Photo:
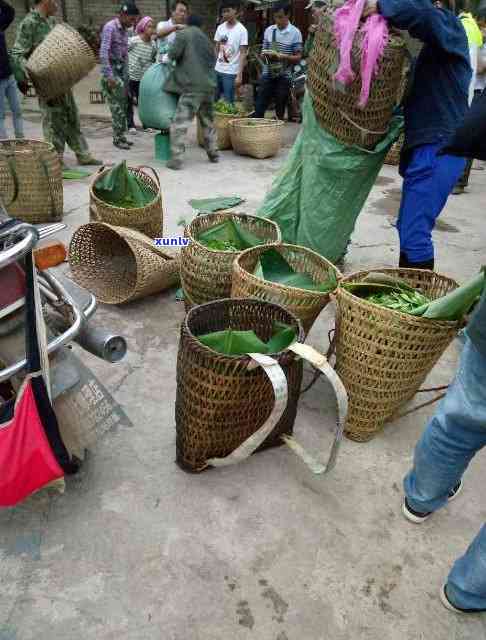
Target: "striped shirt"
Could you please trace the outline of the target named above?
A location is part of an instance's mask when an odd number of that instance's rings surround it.
[[[295,55],[303,51],[303,40],[302,35],[299,29],[290,23],[282,30],[278,29],[275,24],[267,28],[264,34],[263,49],[271,50],[276,47],[278,51],[287,55]],[[284,74],[290,76],[291,70],[290,66],[284,63]],[[262,74],[268,76],[270,72],[268,67],[264,67]]]
[[[129,76],[130,80],[137,81],[141,80],[145,72],[155,60],[157,51],[156,43],[153,41],[146,42],[139,36],[135,36],[129,40],[128,50],[129,52]]]

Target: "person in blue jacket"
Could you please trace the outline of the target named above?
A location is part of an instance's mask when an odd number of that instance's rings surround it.
[[[400,241],[400,267],[434,269],[434,250],[432,234],[435,224],[466,164],[466,159],[448,155],[439,155],[440,151],[462,121],[468,109],[468,94],[472,73],[467,36],[464,28],[459,19],[439,2],[433,3],[429,0],[368,0],[363,16],[380,13],[392,27],[408,31],[410,35],[425,43],[415,63],[412,85],[404,104],[405,130],[405,140],[400,165],[400,173],[403,178],[402,198],[397,225]]]

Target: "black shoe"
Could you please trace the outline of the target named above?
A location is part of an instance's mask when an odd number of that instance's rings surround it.
[[[118,140],[113,142],[113,145],[119,149],[124,150],[129,150],[131,149],[130,145],[126,142],[122,140]]]
[[[120,140],[131,147],[132,146],[135,144],[134,142],[130,140],[125,137],[124,137]]]
[[[411,508],[406,497],[405,498],[403,503],[402,510],[403,514],[407,520],[416,524],[420,524],[426,521],[434,512],[418,512]],[[449,493],[448,500],[450,502],[457,498],[462,490],[463,485],[461,480]]]
[[[219,163],[220,159],[220,157],[218,153],[208,153],[208,158],[211,163]]]
[[[465,609],[458,607],[452,603],[448,595],[447,590],[447,585],[444,585],[441,589],[440,595],[440,599],[445,608],[455,613],[460,614],[475,614],[482,613],[486,612],[486,609]]]

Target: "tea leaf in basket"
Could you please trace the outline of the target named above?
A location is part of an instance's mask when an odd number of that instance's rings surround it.
[[[128,169],[125,160],[114,167],[95,183],[93,190],[97,197],[109,204],[117,206],[121,208],[140,208],[149,204],[153,201],[155,196],[152,190],[147,187],[141,180]]]
[[[319,284],[315,284],[311,276],[306,273],[299,273],[294,270],[280,252],[275,249],[267,249],[261,256],[254,271],[254,275],[265,280],[286,286],[321,292],[323,293],[333,291],[337,286],[337,275],[332,269],[327,280]]]
[[[201,233],[198,237],[198,241],[210,249],[220,251],[241,251],[248,248],[262,244],[264,241],[259,238],[236,223],[233,220],[229,219]]]
[[[424,318],[448,321],[453,321],[462,319],[471,309],[474,304],[482,294],[486,281],[485,272],[484,270],[461,286],[444,296],[432,301],[416,310],[414,315],[422,316]]]
[[[230,329],[199,336],[198,339],[202,344],[222,354],[227,355],[240,356],[249,353],[276,354],[288,348],[297,339],[296,331],[291,327],[282,323],[275,323],[272,337],[268,343],[262,342],[253,330],[245,331],[237,331]]]

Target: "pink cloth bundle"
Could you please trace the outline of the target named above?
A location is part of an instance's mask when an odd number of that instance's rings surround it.
[[[149,16],[147,16],[143,18],[137,23],[136,30],[137,34],[140,35],[144,32],[149,23],[152,22],[152,18]]]
[[[367,18],[360,28],[360,23],[366,0],[348,0],[343,6],[336,10],[334,18],[334,32],[339,46],[340,56],[340,64],[335,79],[345,85],[351,84],[355,78],[355,74],[352,69],[351,62],[351,54],[353,42],[359,29],[363,35],[361,57],[361,74],[362,86],[358,105],[363,108],[367,105],[372,79],[377,74],[380,59],[388,42],[389,35],[387,22],[381,15],[375,14]]]

